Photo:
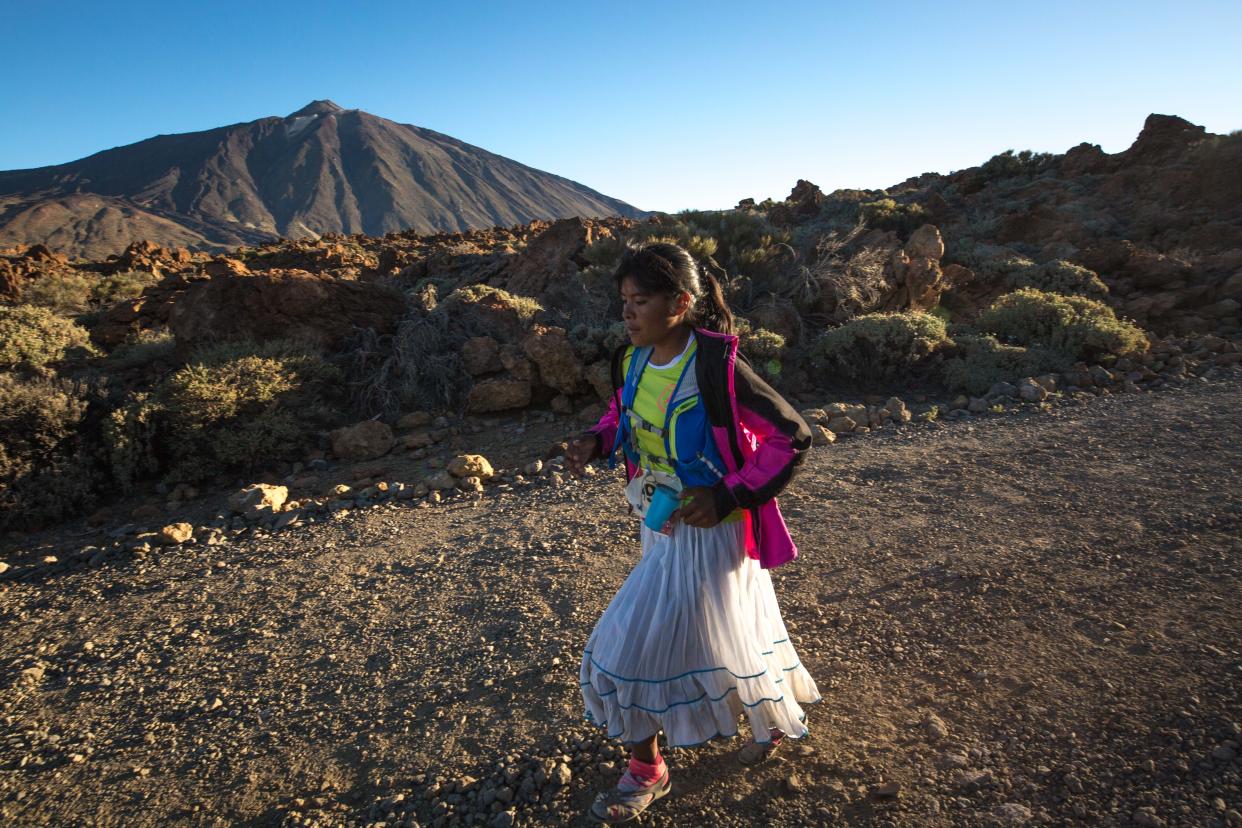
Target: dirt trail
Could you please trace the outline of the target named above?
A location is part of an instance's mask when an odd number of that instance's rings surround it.
[[[1242,387],[1231,379],[1056,408],[1050,413],[984,418],[853,438],[817,450],[781,502],[803,556],[773,575],[791,635],[825,699],[808,708],[811,736],[775,761],[745,773],[732,757],[740,738],[668,753],[675,792],[641,819],[649,825],[1241,825],[1242,513]],[[616,780],[612,747],[587,744],[576,675],[582,644],[639,553],[615,472],[576,483],[535,487],[435,508],[378,505],[266,538],[246,538],[0,586],[0,823],[29,825],[438,824],[468,824],[466,801],[445,783],[510,771],[518,793],[523,757],[565,757],[573,777],[543,804],[518,803],[515,823],[590,824],[582,815],[597,789]],[[505,808],[496,809],[473,824],[507,824]]]

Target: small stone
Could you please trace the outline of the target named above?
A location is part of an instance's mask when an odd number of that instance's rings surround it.
[[[537,459],[526,465],[523,469],[524,474],[529,477],[538,476],[543,469],[544,465],[542,460]]]
[[[822,425],[815,424],[810,426],[812,434],[812,445],[817,446],[831,445],[836,442],[837,438],[835,433]]]
[[[169,545],[176,545],[184,543],[191,540],[193,536],[193,528],[191,524],[182,522],[166,525],[160,530],[159,540],[162,544]]]
[[[942,770],[957,769],[961,769],[967,767],[969,763],[969,759],[964,753],[951,751],[940,754],[935,761],[936,766]]]
[[[795,773],[791,773],[783,779],[783,785],[784,789],[787,793],[795,795],[801,793],[804,789],[804,784],[800,777]]]
[[[943,720],[934,713],[928,712],[924,717],[922,725],[925,731],[931,738],[937,740],[945,738],[949,735],[949,729]]]
[[[870,792],[875,798],[893,798],[899,796],[901,787],[899,782],[891,781],[873,787]]]
[[[1018,826],[1025,825],[1032,817],[1032,812],[1028,807],[1019,803],[1009,802],[995,806],[992,810],[992,817],[1002,826]]]
[[[561,761],[556,767],[553,774],[553,780],[557,785],[564,786],[568,785],[572,779],[572,772],[568,765]]]
[[[481,481],[490,480],[494,475],[493,467],[487,459],[481,455],[470,454],[456,456],[447,464],[447,472],[457,478],[477,478]]]

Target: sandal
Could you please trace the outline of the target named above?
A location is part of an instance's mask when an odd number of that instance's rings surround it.
[[[633,777],[628,770],[614,789],[598,795],[591,808],[591,815],[609,825],[628,821],[636,817],[657,800],[671,792],[671,782],[668,769],[666,766],[662,775],[648,786],[637,787]]]
[[[785,735],[782,730],[772,728],[773,739],[768,742],[756,742],[752,737],[737,754],[740,763],[747,766],[757,765],[767,760],[780,746],[783,742]]]

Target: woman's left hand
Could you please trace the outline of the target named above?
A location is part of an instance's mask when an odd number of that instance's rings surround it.
[[[699,528],[709,528],[718,524],[722,518],[716,514],[714,495],[712,489],[704,487],[692,487],[683,490],[681,494],[684,502],[688,497],[689,502],[685,502],[670,516],[670,521],[678,518],[687,525]]]

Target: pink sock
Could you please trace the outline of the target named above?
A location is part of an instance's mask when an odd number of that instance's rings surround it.
[[[655,763],[646,763],[633,757],[629,761],[629,772],[637,781],[646,786],[663,775],[665,768],[665,763],[662,755],[657,755]]]

